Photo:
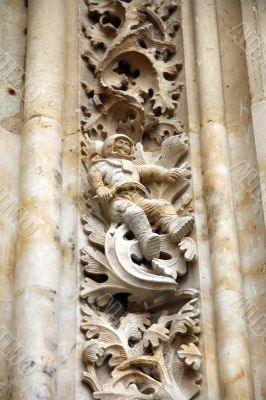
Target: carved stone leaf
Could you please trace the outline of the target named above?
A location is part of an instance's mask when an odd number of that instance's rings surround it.
[[[126,13],[125,17],[126,23],[124,24],[119,36],[125,36],[134,29],[138,28],[139,25],[145,20],[145,16],[143,12],[145,11],[146,7],[150,4],[151,0],[136,0],[128,1],[120,0],[120,4],[124,6]]]
[[[199,300],[197,296],[196,298],[190,300],[179,310],[178,315],[185,315],[190,317],[191,318],[196,320],[196,322],[198,322],[197,318],[200,314],[199,304]]]
[[[185,260],[189,262],[195,261],[197,256],[197,247],[195,242],[192,238],[186,237],[178,244],[181,251],[184,255]]]
[[[152,393],[152,400],[191,400],[199,391],[199,387],[196,383],[198,380],[198,375],[192,370],[193,380],[185,376],[184,375],[187,368],[182,361],[179,360],[177,356],[176,357],[179,363],[179,368],[172,372],[171,367],[175,368],[178,365],[169,363],[169,369],[166,370],[165,360],[156,356],[145,356],[141,358],[140,357],[130,361],[130,369],[129,366],[129,361],[113,372],[114,385],[121,383],[127,387],[133,380],[141,392]],[[152,376],[156,375],[156,379]],[[146,371],[146,373],[141,371],[142,370]]]
[[[138,165],[143,165],[147,163],[146,160],[146,156],[144,152],[143,147],[141,143],[137,143],[135,149],[135,158],[134,163]]]
[[[103,315],[95,315],[91,316],[84,316],[84,320],[81,324],[81,329],[86,332],[86,337],[88,340],[83,354],[84,358],[88,355],[87,362],[92,362],[92,359],[102,362],[99,357],[111,355],[111,357],[109,360],[109,365],[113,367],[119,364],[127,359],[127,350],[124,345],[124,342],[119,335],[111,325],[103,317]],[[99,344],[94,353],[92,349],[95,344],[94,336],[97,335]]]
[[[85,278],[81,285],[81,290],[80,297],[87,300],[88,304],[94,305],[94,302],[97,306],[102,307],[106,306],[112,297],[113,294],[126,292],[125,286],[119,280],[114,277],[108,271],[108,279],[104,282],[99,284],[98,282],[93,280],[94,279]]]
[[[148,134],[151,139],[155,139],[158,145],[162,145],[169,137],[173,137],[182,133],[183,131],[183,126],[177,118],[174,118],[170,120],[162,116],[155,118],[149,115],[149,120],[147,117],[146,122],[144,130]]]
[[[103,386],[103,390],[100,392],[95,392],[94,395],[94,399],[105,400],[152,400],[154,396],[150,395],[147,395],[140,392],[139,391],[136,385],[132,384],[127,388],[126,388],[121,384],[119,384],[114,387],[111,385],[107,384]]]
[[[178,6],[176,0],[169,0],[166,2],[163,0],[154,0],[152,4],[152,8],[156,11],[162,20],[167,20],[171,14]]]
[[[193,320],[186,316],[180,316],[180,315],[173,318],[173,319],[170,330],[170,337],[173,338],[177,335],[183,334],[183,335],[191,331],[194,331],[195,324]]]
[[[169,330],[170,332],[170,339],[172,340],[178,335],[186,335],[190,341],[197,342],[198,340],[197,336],[200,332],[199,321],[198,319],[199,311],[197,307],[198,299],[193,299],[188,302],[180,309],[178,313],[170,316],[164,315],[160,317],[158,323],[163,326],[170,326]]]
[[[158,199],[158,198],[167,200],[173,203],[188,187],[190,183],[189,178],[190,177],[189,164],[185,163],[179,167],[181,175],[178,179],[174,184],[164,183],[157,183],[153,182],[147,185],[150,191],[151,198]],[[174,136],[167,139],[163,142],[162,147],[162,153],[158,160],[157,159],[155,163],[169,169],[177,166],[178,162],[187,154],[188,149],[187,142],[186,144],[187,139],[186,135],[182,136]],[[141,154],[139,148],[138,150],[138,154]]]
[[[112,37],[107,38],[109,37],[102,31],[100,24],[96,24],[91,26],[86,22],[85,22],[82,28],[85,37],[89,39],[92,47],[95,50],[101,47],[106,48],[112,41]]]
[[[86,363],[90,362],[91,363],[96,363],[104,354],[105,350],[107,347],[106,343],[100,341],[96,339],[91,339],[86,345],[86,346],[83,351],[83,361]]]
[[[182,276],[186,271],[185,262],[181,256],[177,246],[169,243],[162,234],[162,250],[165,254],[169,254],[169,260],[164,260],[156,259],[157,264],[162,267],[166,273],[164,277],[156,274],[150,269],[136,263],[132,259],[132,254],[140,260],[142,257],[139,248],[135,240],[124,240],[128,229],[122,224],[119,228],[109,229],[105,241],[105,254],[101,251],[96,250],[91,246],[87,246],[82,249],[82,261],[85,265],[84,272],[88,276],[82,284],[81,297],[85,299],[91,304],[95,302],[100,306],[105,306],[112,295],[118,293],[126,293],[130,294],[129,301],[135,303],[153,302],[155,298],[166,292],[176,293],[177,285],[175,279],[177,275]],[[97,275],[105,278],[98,282]],[[144,288],[140,293],[138,286]],[[117,249],[114,257],[113,248]],[[172,276],[173,272],[175,275],[174,280]]]
[[[98,21],[98,22],[93,25],[87,26],[87,23],[85,26],[86,28],[85,35],[90,41],[93,48],[96,49],[101,46],[106,49],[108,45],[110,45],[113,39],[117,34],[119,29],[123,26],[125,18],[125,11],[123,5],[118,1],[101,0],[99,1],[89,1],[85,1],[88,6],[88,15]]]
[[[170,386],[168,390],[172,395],[171,399],[180,398],[180,390],[181,388],[182,398],[186,400],[189,399],[194,399],[196,395],[200,390],[199,384],[201,380],[201,375],[194,370],[189,368],[185,365],[184,361],[180,359],[177,352],[173,348],[169,348],[169,351],[167,348],[167,363],[166,361],[167,370],[171,372],[168,374],[170,375],[172,384],[168,386]]]
[[[166,71],[161,75],[161,80],[158,91],[155,92],[152,99],[153,103],[153,110],[157,110],[160,109],[162,114],[166,114],[167,112],[175,110],[177,106],[177,101],[172,99],[179,97],[179,92],[178,88],[174,87],[174,88],[169,85],[169,81],[164,78],[165,74],[168,74],[172,80],[178,75],[178,71],[181,69],[178,63],[170,65],[166,68],[163,62],[159,62],[158,65],[158,76],[160,71]]]
[[[127,340],[127,344],[130,340],[137,341],[138,341],[142,339],[142,333],[146,331],[146,327],[150,325],[150,321],[149,316],[148,314],[141,314],[143,315],[130,313],[120,319],[120,325],[118,330],[121,336],[122,336]]]
[[[174,203],[179,196],[189,187],[190,182],[187,178],[183,177],[181,177],[174,183],[164,183],[160,184],[153,182],[147,185],[149,189],[151,198],[154,199],[162,199],[172,202],[170,203]]]
[[[146,326],[150,325],[150,321],[147,314],[134,314],[130,313],[120,319],[120,326],[116,331],[114,328],[106,318],[104,318],[104,314],[100,313],[99,315],[91,314],[93,315],[85,315],[81,327],[86,333],[87,340],[83,355],[87,362],[92,362],[101,361],[100,357],[111,355],[109,362],[110,366],[114,367],[126,360],[131,351],[130,341],[137,342],[141,341],[143,334],[146,330]],[[97,340],[93,339],[97,333]]]
[[[190,345],[185,345],[184,343],[178,351],[178,354],[180,358],[184,360],[186,365],[191,368],[195,370],[199,370],[200,369],[202,356],[200,352],[196,346],[192,343],[188,344]]]
[[[160,159],[156,162],[166,168],[170,168],[175,167],[180,160],[186,155],[188,151],[188,147],[187,143],[188,139],[186,135],[182,134],[183,135],[175,136],[171,137],[165,140],[162,145],[162,153]]]
[[[162,341],[166,342],[169,338],[168,333],[169,335],[169,330],[165,328],[158,324],[154,324],[149,328],[148,328],[144,335],[143,342],[144,348],[148,348],[150,344],[153,347],[158,347]]]
[[[86,361],[84,361],[86,365],[86,371],[83,371],[82,376],[82,381],[88,384],[91,389],[93,392],[101,390],[101,384],[99,380],[98,379],[97,373],[94,364],[86,363]]]
[[[179,311],[177,315],[173,316],[170,331],[170,337],[173,338],[177,335],[184,335],[186,341],[191,342],[198,343],[198,336],[200,332],[199,321],[197,318],[198,314],[196,309],[193,309],[194,313],[189,310],[186,310],[190,304],[194,302],[194,300],[197,305],[197,299],[192,300]]]
[[[96,201],[95,194],[91,189],[91,187],[89,187],[89,191],[85,192],[84,197],[86,201],[86,205],[89,211],[89,215],[84,214],[83,216],[82,214],[82,220],[84,224],[89,223],[91,216],[99,220],[95,222],[96,224],[100,222],[103,226],[107,223],[106,222],[102,214],[102,211],[99,202]]]
[[[86,248],[85,248],[81,250],[82,255],[81,257],[81,261],[85,264],[84,271],[85,274],[92,275],[98,276],[97,275],[106,273],[107,271],[103,266],[103,265],[98,262],[92,257],[87,253]]]

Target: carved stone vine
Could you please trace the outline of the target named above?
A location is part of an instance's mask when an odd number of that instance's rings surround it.
[[[184,131],[184,115],[180,111],[180,105],[185,103],[182,78],[183,72],[179,0],[81,0],[82,27],[83,37],[81,41],[82,60],[81,68],[82,84],[81,101],[82,159],[88,180],[85,196],[86,209],[83,217],[84,229],[89,244],[80,250],[85,278],[81,285],[83,321],[80,327],[85,335],[83,358],[85,369],[83,379],[90,387],[95,399],[166,399],[190,400],[199,394],[201,354],[198,347],[199,325],[198,291],[185,283],[190,267],[197,257],[196,243],[190,235],[194,224],[191,193],[188,137]]]

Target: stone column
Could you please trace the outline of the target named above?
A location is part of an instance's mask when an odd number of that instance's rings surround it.
[[[224,120],[224,105],[218,34],[217,27],[215,0],[198,0],[194,1],[197,65],[201,115],[201,149],[203,164],[203,176],[208,218],[208,230],[210,246],[213,281],[213,293],[216,322],[216,331],[221,390],[221,396],[223,400],[253,399],[253,390],[246,324],[243,320],[244,311],[237,314],[232,312],[232,305],[242,300],[243,292],[242,279],[240,269],[240,262],[233,204],[227,136]]]
[[[264,213],[264,222],[266,222],[266,148],[265,144],[266,128],[266,4],[264,0],[241,0],[243,19],[243,25],[244,37],[240,37],[236,28],[234,39],[237,44],[243,47],[246,53],[250,88],[250,92],[252,100],[252,114],[254,131],[254,135],[256,148],[260,181],[260,187],[254,187],[255,194],[261,196],[261,201]],[[252,183],[252,171],[246,171],[250,175],[251,185]]]
[[[202,391],[207,393],[210,399],[221,400],[220,390],[215,331],[212,327],[215,325],[214,320],[214,308],[210,289],[212,286],[212,279],[209,242],[208,237],[206,204],[204,195],[202,171],[201,172],[202,162],[200,143],[200,106],[197,91],[197,74],[196,53],[194,31],[193,13],[192,6],[193,0],[182,0],[182,24],[184,47],[186,82],[186,87],[188,107],[189,132],[190,152],[194,203],[193,205],[195,216],[195,228],[198,251],[198,264],[197,271],[199,274],[201,306],[202,334],[202,344],[201,349],[203,356],[202,370],[203,382],[202,380],[203,387]]]
[[[234,46],[239,46],[246,60],[250,95],[251,95],[251,117],[252,133],[254,137],[255,163],[252,162],[252,152],[249,148],[248,156],[243,159],[241,172],[243,185],[246,190],[245,197],[245,205],[248,195],[252,200],[253,211],[249,227],[250,235],[246,236],[244,226],[245,220],[242,219],[241,224],[243,235],[253,249],[247,253],[242,265],[245,287],[246,314],[249,325],[249,335],[253,369],[255,398],[261,400],[266,397],[266,386],[265,375],[266,361],[265,356],[266,334],[266,315],[265,311],[266,291],[266,256],[265,252],[266,246],[265,226],[266,216],[266,100],[266,4],[264,0],[241,1],[243,19],[241,26],[236,26],[230,33]]]
[[[15,307],[14,316],[14,328],[15,336],[23,350],[16,360],[11,398],[29,400],[39,398],[52,399],[56,398],[55,384],[56,380],[56,359],[58,331],[58,295],[61,261],[60,233],[61,193],[61,157],[63,136],[62,121],[62,114],[64,98],[64,54],[65,40],[64,25],[65,19],[64,0],[30,0],[28,8],[28,31],[27,42],[24,123],[21,162],[21,174],[20,201],[21,207],[27,209],[31,216],[36,221],[37,229],[27,236],[19,233],[14,294]]]
[[[80,329],[78,324],[80,313],[79,307],[77,311],[78,294],[78,282],[77,275],[80,269],[79,264],[78,225],[81,218],[79,215],[79,196],[81,196],[79,189],[79,182],[80,138],[79,128],[80,124],[79,119],[79,89],[80,85],[79,72],[79,0],[65,0],[66,18],[66,41],[67,45],[66,62],[65,96],[64,113],[64,142],[62,160],[62,217],[61,230],[62,262],[63,264],[60,279],[60,304],[58,354],[57,399],[68,399],[70,400],[78,398],[76,392],[76,380],[81,386],[79,370],[76,366],[80,359],[80,355],[77,345],[77,333]]]
[[[19,205],[18,198],[19,176],[19,166],[21,137],[20,132],[22,120],[22,104],[24,65],[26,41],[24,32],[26,25],[26,6],[19,0],[11,1],[3,0],[0,3],[0,17],[1,21],[0,34],[0,229],[1,233],[0,242],[0,355],[0,399],[5,400],[7,396],[9,364],[7,355],[12,351],[12,334],[11,330],[12,318],[13,290],[13,281],[15,266],[15,258],[17,238],[18,222],[18,215]],[[27,218],[27,210],[24,210],[24,222]],[[25,221],[22,229],[26,226]]]

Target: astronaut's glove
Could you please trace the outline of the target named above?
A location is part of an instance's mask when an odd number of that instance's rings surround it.
[[[96,194],[97,192],[97,196],[100,200],[105,201],[109,201],[113,196],[113,192],[112,194],[111,190],[106,187],[101,187],[97,189]]]
[[[188,168],[189,168],[188,164],[186,163],[185,163],[180,167],[182,168],[172,168],[168,170],[165,174],[165,180],[170,183],[176,182],[177,181],[181,178],[189,178],[191,175],[191,173]]]

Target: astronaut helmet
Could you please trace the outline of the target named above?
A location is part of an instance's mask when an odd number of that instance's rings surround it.
[[[135,153],[134,144],[132,140],[126,135],[122,134],[116,134],[107,138],[104,143],[103,146],[102,150],[102,154],[104,158],[120,158],[124,159],[133,160],[135,157]]]

